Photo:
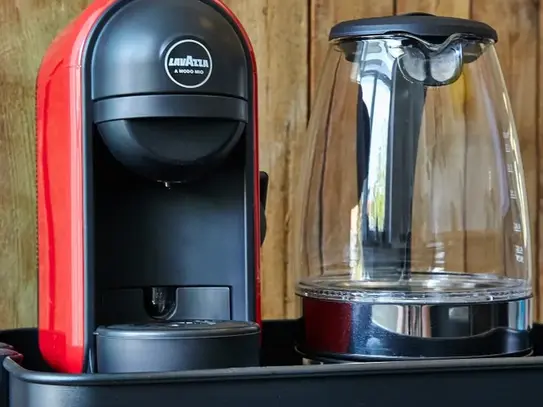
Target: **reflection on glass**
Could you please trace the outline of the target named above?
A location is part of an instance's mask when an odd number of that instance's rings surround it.
[[[358,295],[366,300],[395,301],[401,299],[440,301],[447,297],[455,301],[473,300],[475,287],[481,301],[531,296],[531,270],[530,236],[523,174],[516,131],[503,79],[492,42],[456,35],[439,45],[409,36],[387,37],[341,42],[331,51],[311,119],[305,172],[309,174],[300,190],[302,228],[299,252],[304,275],[327,277],[326,284],[335,281],[343,287],[341,296]]]
[[[384,230],[385,214],[386,173],[388,137],[375,137],[371,139],[368,176],[364,182],[363,191],[363,201],[367,215],[366,226],[364,230],[365,235],[374,234],[374,240]],[[363,98],[366,105],[371,107],[371,133],[381,135],[387,135],[388,131],[388,108],[390,101],[390,86],[376,72],[375,75],[364,75],[361,79],[360,83],[362,90],[362,95],[370,95]],[[373,87],[373,92],[368,91]],[[368,92],[364,91],[366,88]]]

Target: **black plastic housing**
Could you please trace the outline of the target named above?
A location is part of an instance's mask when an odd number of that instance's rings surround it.
[[[96,373],[161,372],[259,366],[260,330],[256,323],[233,321],[217,321],[190,320],[186,321],[164,322],[146,324],[117,325],[98,328],[96,332]]]
[[[264,213],[266,190],[257,197],[256,188],[259,172],[255,158],[257,154],[253,55],[243,30],[225,8],[213,0],[117,0],[104,12],[88,35],[82,59],[84,112],[83,122],[85,253],[85,292],[81,301],[85,301],[85,371],[94,371],[94,331],[99,325],[139,324],[157,320],[201,319],[258,321],[257,256],[265,231]],[[260,206],[261,236],[256,236],[255,211]],[[158,297],[165,299],[159,311],[148,306]],[[259,173],[266,188],[267,174]]]
[[[48,368],[41,359],[37,347],[37,332],[34,328],[0,332],[0,341],[11,344],[24,355],[23,367],[9,358],[4,360],[0,386],[6,393],[9,388],[9,400],[0,400],[0,407],[124,407],[156,405],[157,401],[164,405],[181,405],[207,407],[238,405],[256,405],[260,407],[298,407],[302,405],[314,407],[327,407],[336,405],[344,407],[377,406],[382,407],[459,407],[479,407],[483,406],[508,407],[522,403],[530,404],[529,399],[537,400],[539,387],[543,373],[543,356],[512,358],[471,359],[322,365],[301,365],[302,361],[293,349],[298,328],[298,321],[265,321],[263,327],[262,362],[266,367],[206,370],[172,373],[130,374],[62,375],[47,372]],[[533,331],[536,355],[542,355],[543,326],[536,325]]]
[[[230,154],[244,136],[253,136],[249,125],[252,100],[252,64],[239,30],[218,7],[205,0],[168,0],[157,2],[146,0],[121,1],[115,12],[104,17],[89,44],[85,57],[90,60],[90,96],[94,104],[93,120],[110,151],[124,166],[147,178],[163,181],[189,181],[210,172]]]

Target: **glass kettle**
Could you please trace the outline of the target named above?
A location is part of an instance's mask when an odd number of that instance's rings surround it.
[[[304,339],[298,349],[310,360],[335,361],[524,355],[532,351],[528,333],[531,327],[532,267],[531,243],[523,169],[515,123],[495,47],[497,32],[482,22],[422,14],[413,14],[342,22],[330,30],[330,46],[309,123],[306,153],[302,167],[298,200],[301,211],[296,262],[304,277],[296,287],[303,304]]]

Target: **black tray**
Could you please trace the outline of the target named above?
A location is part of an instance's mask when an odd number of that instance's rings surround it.
[[[512,406],[539,397],[539,384],[543,382],[543,355],[530,357],[436,361],[389,362],[359,364],[342,364],[301,366],[302,361],[293,350],[293,343],[296,333],[297,321],[265,321],[263,328],[262,362],[266,367],[183,372],[162,374],[71,375],[51,373],[37,352],[37,333],[35,329],[23,329],[0,332],[0,341],[10,344],[25,356],[22,367],[9,358],[5,358],[0,376],[0,407],[133,407],[158,405],[215,407],[220,406],[241,406],[316,407],[398,407],[450,407]],[[543,353],[543,325],[534,327],[535,356]]]

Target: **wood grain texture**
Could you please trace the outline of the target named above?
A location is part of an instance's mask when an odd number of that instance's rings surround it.
[[[543,303],[542,299],[543,289],[543,251],[542,247],[543,241],[543,218],[541,214],[543,211],[543,163],[540,157],[543,151],[543,98],[539,92],[540,87],[543,82],[543,66],[541,59],[543,52],[543,16],[543,7],[541,2],[539,3],[538,22],[539,31],[538,34],[538,61],[537,59],[538,68],[536,86],[538,89],[538,119],[535,125],[536,129],[535,152],[534,152],[536,159],[534,165],[537,169],[537,193],[535,197],[537,204],[535,212],[535,217],[536,229],[532,235],[535,245],[535,256],[536,260],[534,273],[536,274],[537,292],[538,297],[534,307],[536,311],[537,320],[541,322],[543,315]]]
[[[34,96],[36,71],[42,56],[56,32],[85,7],[88,1],[57,0],[53,1],[35,0],[20,1],[6,0],[0,3],[0,86],[2,90],[0,105],[0,278],[1,283],[0,308],[0,328],[35,325],[37,315],[36,300],[37,282],[36,259],[35,175]]]
[[[543,210],[543,202],[540,198],[539,174],[543,169],[543,163],[537,156],[539,144],[538,122],[543,116],[543,103],[538,94],[539,56],[543,33],[538,32],[543,6],[532,0],[226,0],[248,31],[255,49],[259,71],[260,145],[261,168],[271,174],[267,209],[268,233],[262,252],[263,317],[268,318],[293,317],[300,310],[294,292],[295,283],[301,275],[294,261],[298,203],[295,199],[300,175],[299,161],[304,149],[305,126],[327,51],[329,29],[340,20],[418,11],[480,19],[493,25],[499,33],[498,51],[511,98],[520,138],[526,178],[536,265],[534,274],[543,273],[543,253],[539,247],[543,230],[538,214]],[[3,0],[0,5],[0,81],[3,96],[0,100],[0,247],[0,328],[35,325],[36,321],[36,278],[34,154],[34,82],[41,56],[57,32],[82,10],[91,0]],[[431,164],[444,175],[453,168],[465,172],[458,159],[468,148],[467,129],[456,128],[457,137],[443,142],[440,154],[433,153]],[[468,92],[459,92],[453,99],[451,108],[455,109],[463,103],[469,107],[470,100]],[[471,258],[466,243],[452,259]],[[451,124],[437,120],[433,130],[439,129],[445,135]],[[438,167],[439,156],[447,157],[447,166]],[[441,202],[453,199],[451,195],[440,195]],[[337,161],[350,153],[345,151],[338,154]],[[436,142],[428,137],[426,148]],[[537,308],[543,313],[543,302],[539,301]],[[460,182],[455,188],[470,188]],[[329,223],[330,228],[345,227]],[[432,184],[425,189],[432,191]]]
[[[229,0],[225,3],[232,8],[248,32],[256,52],[259,78],[260,160],[261,169],[269,173],[270,179],[266,216],[268,224],[267,235],[262,250],[262,262],[263,318],[282,318],[296,313],[296,299],[294,295],[294,284],[297,279],[296,269],[288,269],[288,238],[290,182],[292,175],[291,163],[294,146],[304,135],[307,117],[307,32],[308,12],[307,1],[299,0],[289,1],[287,8],[284,0]]]
[[[538,13],[538,3],[531,0],[472,0],[472,18],[486,22],[497,30],[499,38],[497,49],[498,54],[508,90],[516,123],[524,169],[529,210],[531,234],[534,247],[532,255],[534,267],[534,282],[537,291],[538,281],[537,252],[541,250],[537,237],[538,205],[538,185],[539,173],[543,167],[543,163],[537,155],[538,137],[537,129],[538,113],[538,53],[539,24]],[[534,307],[537,315],[539,310],[543,310],[540,300],[538,306]]]
[[[424,12],[439,15],[463,18],[469,18],[470,14],[470,0],[463,0],[457,1],[449,0],[445,1],[441,0],[396,0],[396,13],[399,14],[417,12]]]

